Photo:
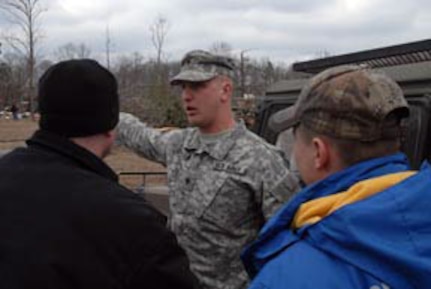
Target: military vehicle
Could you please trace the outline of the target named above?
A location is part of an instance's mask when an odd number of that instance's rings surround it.
[[[281,145],[288,149],[292,141],[289,135],[282,139],[268,128],[268,121],[272,114],[283,108],[293,105],[297,98],[301,89],[310,77],[327,68],[334,66],[348,64],[364,64],[377,71],[382,72],[394,79],[401,87],[410,105],[410,116],[404,125],[404,134],[402,138],[402,149],[408,156],[413,167],[417,169],[425,159],[431,160],[431,39],[416,42],[341,55],[303,62],[298,62],[293,65],[294,74],[298,74],[298,78],[281,81],[269,87],[265,96],[260,98],[257,107],[254,131],[271,143]],[[283,141],[288,143],[283,145]]]

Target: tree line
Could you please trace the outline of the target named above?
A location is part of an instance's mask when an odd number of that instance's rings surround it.
[[[158,16],[150,26],[151,40],[155,52],[153,57],[148,57],[138,52],[128,54],[112,59],[112,40],[108,26],[106,32],[104,59],[100,61],[100,54],[94,55],[89,47],[84,43],[65,43],[60,45],[47,57],[42,57],[37,54],[41,41],[41,15],[46,11],[43,0],[4,0],[0,4],[0,12],[8,16],[9,21],[15,28],[11,34],[1,34],[0,59],[0,111],[13,104],[18,105],[21,111],[28,111],[32,113],[37,111],[36,94],[37,80],[49,66],[58,61],[77,58],[96,58],[110,69],[117,78],[118,82],[122,110],[133,113],[153,125],[166,126],[186,126],[185,117],[181,110],[180,89],[169,86],[169,79],[179,71],[180,67],[179,60],[168,60],[165,56],[165,45],[169,30],[169,22],[164,16]],[[234,96],[234,106],[240,118],[254,111],[254,96],[262,96],[269,85],[279,80],[291,77],[291,69],[287,65],[273,63],[268,58],[254,59],[248,56],[250,50],[241,50],[239,54],[231,45],[222,41],[216,41],[207,49],[213,52],[228,55],[236,59],[238,66],[238,73],[236,79],[236,90]]]

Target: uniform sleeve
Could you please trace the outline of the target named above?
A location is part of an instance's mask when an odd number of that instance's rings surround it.
[[[175,140],[173,136],[176,132],[163,132],[148,126],[133,115],[126,113],[120,113],[120,120],[117,129],[117,144],[125,146],[140,155],[150,160],[158,162],[166,166],[167,158],[168,146],[172,144]]]
[[[266,165],[263,168],[262,190],[261,201],[262,209],[265,220],[267,220],[284,204],[289,201],[294,194],[300,190],[300,183],[295,174],[290,171],[288,163],[283,157],[282,155],[276,152],[266,159],[269,161],[261,162]]]

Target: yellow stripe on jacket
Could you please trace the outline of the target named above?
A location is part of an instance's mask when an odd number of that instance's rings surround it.
[[[415,171],[407,171],[398,173],[390,174],[374,178],[361,181],[353,185],[346,191],[332,195],[312,200],[301,205],[296,213],[293,221],[291,227],[295,229],[299,228],[305,225],[313,224],[319,222],[320,220],[346,205],[351,204],[364,199],[380,192],[400,182],[416,173]]]

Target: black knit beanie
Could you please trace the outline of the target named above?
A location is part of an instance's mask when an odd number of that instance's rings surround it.
[[[114,128],[118,122],[119,114],[119,102],[116,79],[113,74],[103,67],[96,61],[88,59],[79,59],[60,62],[49,68],[39,80],[38,100],[39,106],[39,111],[41,115],[39,123],[41,129],[52,132],[56,134],[68,137],[77,137],[94,135],[99,133],[106,132]]]

